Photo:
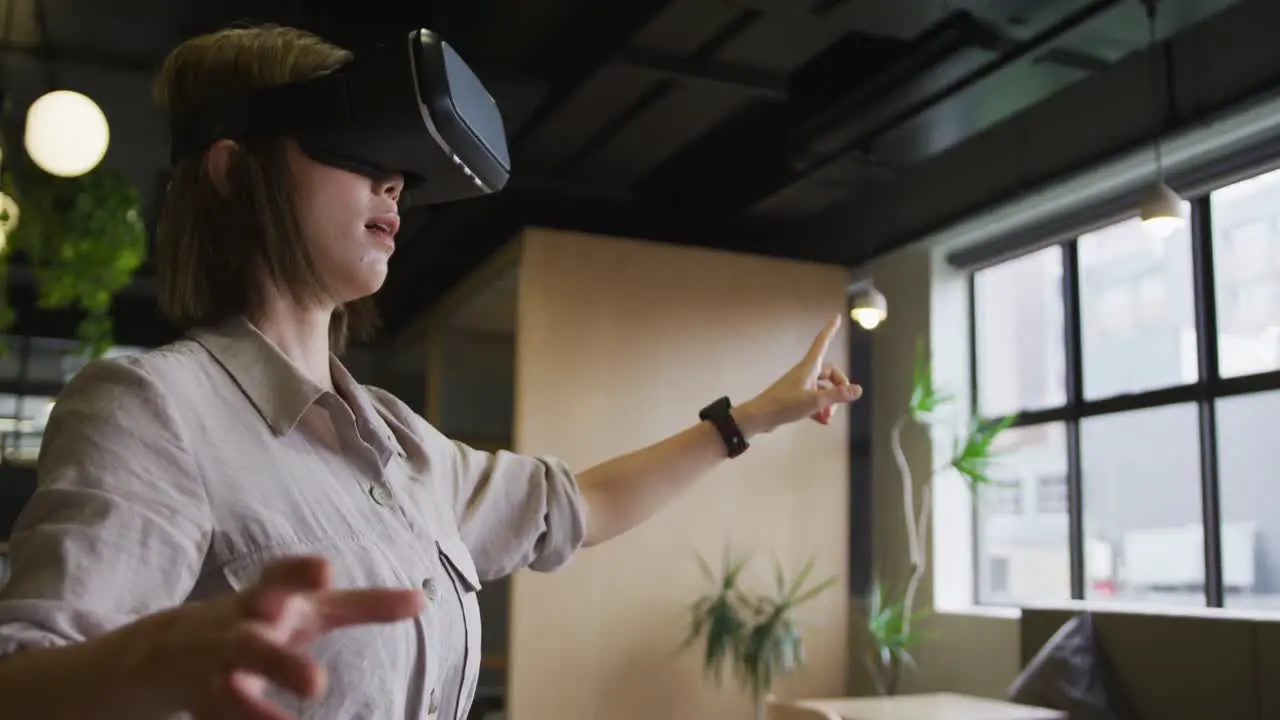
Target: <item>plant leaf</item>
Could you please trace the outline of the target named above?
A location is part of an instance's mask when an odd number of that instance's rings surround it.
[[[0,185],[21,207],[19,223],[7,237],[4,265],[19,256],[27,261],[36,279],[38,306],[49,310],[74,310],[82,316],[77,331],[83,350],[92,357],[100,356],[114,344],[110,308],[113,297],[130,283],[147,255],[147,237],[140,210],[140,195],[136,187],[120,172],[101,168],[75,178],[53,177],[28,162],[17,162],[15,168],[0,175]],[[12,326],[15,319],[6,293],[0,293],[0,334]]]
[[[815,598],[823,592],[833,586],[838,579],[836,576],[831,576],[820,583],[802,592],[791,601],[792,606],[798,606]]]
[[[967,481],[971,489],[994,482],[990,476],[992,465],[998,454],[993,450],[992,446],[997,436],[1013,423],[1015,416],[1010,415],[994,421],[984,422],[975,418],[966,437],[957,440],[950,465]]]
[[[917,342],[913,373],[912,393],[907,410],[910,417],[919,424],[927,424],[935,418],[942,407],[952,402],[954,396],[938,389],[934,383],[928,351],[923,338],[919,338]]]

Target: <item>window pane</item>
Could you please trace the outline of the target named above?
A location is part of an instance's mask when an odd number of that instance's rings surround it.
[[[1280,493],[1276,490],[1274,417],[1280,412],[1280,391],[1225,398],[1217,402],[1218,448],[1222,534],[1221,550],[1225,596],[1224,603],[1227,607],[1280,609]]]
[[[1086,598],[1170,604],[1204,605],[1204,563],[1197,409],[1194,404],[1183,404],[1088,418],[1082,420],[1080,441],[1085,549]]]
[[[1280,171],[1273,171],[1215,191],[1210,195],[1218,330],[1219,368],[1223,378],[1280,370]]]
[[[29,354],[26,379],[31,382],[52,383],[60,384],[68,381],[85,363],[87,359],[79,343],[74,340],[32,337],[28,339]]]
[[[990,475],[999,485],[982,488],[978,498],[978,602],[993,604],[1012,604],[1053,601],[1070,599],[1070,571],[1067,508],[1065,501],[1067,458],[1064,426],[1060,423],[1007,429],[997,437],[996,446],[1001,454]]]
[[[3,346],[3,352],[0,352],[0,379],[7,380],[19,380],[21,365],[21,357],[24,350],[25,339],[20,336],[5,335],[0,337],[0,342]]]
[[[1078,246],[1080,303],[1083,367],[1083,394],[1087,400],[1157,389],[1195,382],[1199,377],[1194,316],[1194,287],[1189,233],[1184,228],[1167,237],[1158,237],[1144,230],[1140,220],[1134,218],[1079,237]]]
[[[974,278],[974,306],[979,412],[989,417],[1065,404],[1065,358],[1061,288],[1062,248],[1055,246],[976,272]]]

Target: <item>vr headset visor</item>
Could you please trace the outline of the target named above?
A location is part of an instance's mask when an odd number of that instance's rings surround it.
[[[303,81],[255,90],[172,118],[171,163],[201,155],[217,139],[247,140],[286,136],[295,137],[302,151],[316,161],[378,179],[400,172],[406,180],[400,203],[405,207],[438,204],[498,192],[507,183],[511,165],[502,118],[495,101],[458,53],[436,33],[423,29],[411,31],[405,41],[357,55],[351,62],[332,72]]]

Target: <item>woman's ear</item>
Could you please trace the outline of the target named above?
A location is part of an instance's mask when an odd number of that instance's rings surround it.
[[[221,139],[214,142],[204,154],[204,167],[219,194],[225,197],[229,194],[229,183],[228,179],[229,167],[235,155],[241,151],[240,146],[234,141],[227,139]]]

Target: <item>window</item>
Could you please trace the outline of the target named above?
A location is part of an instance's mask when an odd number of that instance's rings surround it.
[[[1280,413],[1280,170],[1215,190],[1189,203],[1190,227],[1164,239],[1148,233],[1135,218],[973,273],[974,392],[978,412],[987,418],[1015,414],[1015,425],[999,437],[1002,452],[992,475],[1000,487],[984,488],[975,501],[975,594],[981,603],[1010,604],[1068,599],[1280,610],[1280,493],[1275,492],[1272,419]],[[1004,496],[1016,487],[1016,501]]]
[[[974,292],[979,387],[978,404],[985,415],[1002,416],[1021,409],[1038,409],[1062,404],[1065,400],[1062,366],[1056,359],[1063,357],[1063,306],[1060,288],[1062,269],[1061,252],[1053,248],[1010,261],[975,274]]]
[[[1077,243],[1080,258],[1077,297],[1079,301],[1084,399],[1094,399],[1163,388],[1195,381],[1198,375],[1194,352],[1187,358],[1179,351],[1185,341],[1194,345],[1195,332],[1190,237],[1185,230],[1165,239],[1153,238],[1136,218],[1081,236]],[[1085,258],[1103,256],[1102,246],[1109,249],[1103,260],[1086,263]]]
[[[1212,222],[1219,375],[1229,378],[1280,370],[1280,171],[1273,171],[1212,193],[1209,200]]]
[[[1043,515],[1067,515],[1069,505],[1067,481],[1065,473],[1039,477],[1037,492],[1037,513]]]
[[[37,459],[45,426],[58,392],[88,361],[77,342],[63,339],[6,336],[3,341],[9,352],[0,355],[0,462],[33,464]],[[122,346],[107,350],[106,357],[116,357],[138,353],[143,349]]]
[[[1001,603],[1062,600],[1070,597],[1070,571],[1067,514],[1048,516],[1023,511],[1022,499],[1030,491],[1038,493],[1040,477],[1066,476],[1066,428],[1060,423],[1011,428],[997,437],[999,459],[991,474],[994,485],[982,489],[978,499],[978,524],[981,529],[977,544],[979,574],[977,584],[979,599],[984,602]],[[1011,493],[1019,499],[1015,512],[1009,512],[1006,504],[987,501],[990,496],[1000,497]]]

